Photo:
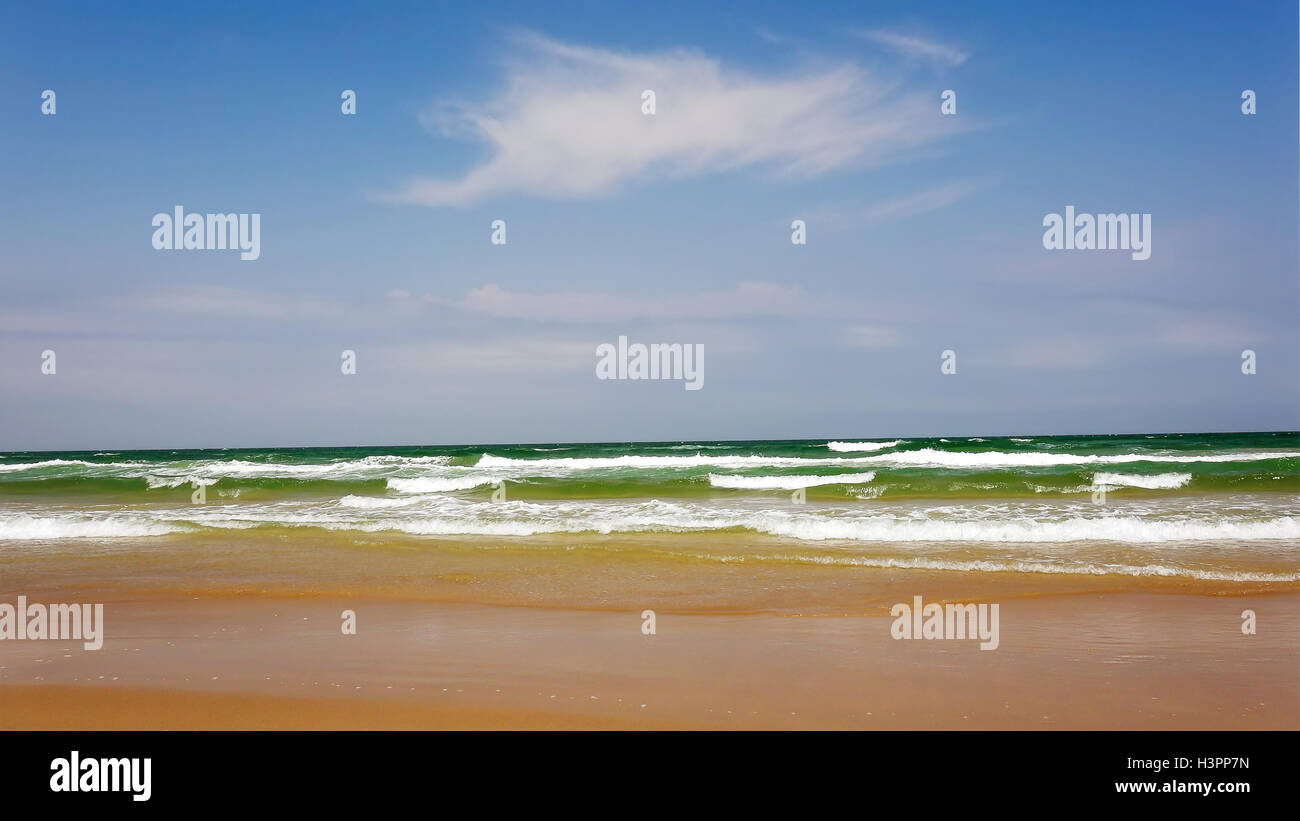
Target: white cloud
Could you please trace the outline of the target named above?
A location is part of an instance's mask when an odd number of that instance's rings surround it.
[[[873,223],[931,212],[951,205],[967,197],[977,189],[973,181],[960,181],[925,190],[908,196],[887,201],[869,208],[864,215],[867,222]]]
[[[978,189],[979,185],[974,180],[961,180],[873,204],[866,207],[858,205],[838,205],[819,208],[809,214],[806,220],[810,229],[821,231],[837,231],[850,230],[887,221],[921,215],[948,207],[968,197]]]
[[[903,93],[848,63],[777,77],[757,77],[691,50],[638,54],[566,44],[536,34],[518,36],[518,54],[508,65],[504,91],[489,100],[439,108],[425,123],[440,134],[470,137],[487,145],[491,156],[458,179],[414,179],[378,198],[388,201],[429,206],[461,205],[498,193],[522,193],[555,198],[595,198],[630,183],[652,179],[685,178],[755,166],[785,177],[805,178],[850,166],[878,163],[929,144],[960,129],[939,116],[931,93]],[[641,94],[646,88],[656,92],[657,114],[641,114]]]
[[[533,374],[555,371],[574,371],[594,368],[596,343],[588,340],[558,339],[513,336],[495,339],[481,339],[466,343],[443,341],[432,344],[382,346],[375,349],[373,358],[377,368],[394,375],[430,373],[448,374],[453,373],[479,374],[494,372]]]
[[[897,347],[901,342],[899,335],[893,328],[879,325],[857,325],[844,329],[842,336],[843,343],[848,347],[867,350],[876,350]]]
[[[592,322],[621,321],[631,319],[668,319],[715,318],[749,316],[795,316],[811,313],[813,306],[800,287],[767,282],[741,282],[732,290],[691,294],[625,295],[594,292],[523,293],[511,291],[494,283],[470,290],[462,301],[439,300],[465,311],[503,318]]]
[[[305,319],[340,316],[343,312],[342,306],[335,302],[218,287],[191,287],[186,286],[165,289],[121,300],[122,307],[140,309],[148,312],[231,318],[266,319]]]
[[[890,50],[911,57],[922,58],[953,67],[961,65],[968,59],[969,54],[959,49],[930,39],[884,30],[871,30],[861,32],[861,36]]]
[[[1065,337],[1044,337],[1034,338],[1017,345],[1001,349],[998,353],[978,361],[990,365],[1030,369],[1089,369],[1099,367],[1111,360],[1115,350],[1114,340],[1103,337],[1069,336]]]

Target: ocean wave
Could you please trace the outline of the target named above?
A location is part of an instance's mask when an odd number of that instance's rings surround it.
[[[1169,577],[1216,581],[1268,583],[1284,583],[1300,581],[1300,573],[1275,573],[1179,567],[1162,564],[1131,565],[1119,563],[1100,564],[1088,562],[1049,563],[1023,560],[955,560],[932,558],[913,558],[779,554],[737,555],[722,557],[696,554],[696,558],[736,562],[766,562],[771,561],[807,564],[965,572],[1022,573],[1077,575],[1120,575],[1140,577]]]
[[[409,496],[397,498],[366,496],[359,496],[350,494],[343,497],[338,501],[338,506],[346,508],[371,509],[383,509],[409,507],[420,503],[424,500],[419,496]]]
[[[774,455],[706,452],[701,444],[694,453],[632,453],[614,456],[550,456],[544,453],[528,459],[481,453],[473,466],[452,463],[452,456],[415,456],[377,455],[324,462],[253,461],[246,459],[93,462],[77,459],[55,459],[0,464],[4,484],[62,479],[143,479],[151,489],[163,489],[228,480],[232,482],[270,480],[330,482],[397,480],[429,480],[430,489],[409,492],[437,492],[437,483],[446,483],[445,490],[465,489],[489,482],[470,483],[465,474],[491,474],[495,479],[516,479],[530,476],[563,478],[575,472],[594,470],[686,470],[700,468],[743,470],[770,468],[813,468],[823,475],[843,467],[980,470],[1132,464],[1248,463],[1265,460],[1298,459],[1300,451],[1172,452],[1085,453],[992,451],[966,452],[934,448],[892,451],[907,440],[888,442],[828,442],[825,447],[848,455]],[[821,445],[808,443],[806,453],[814,453]],[[473,457],[457,456],[459,462],[471,461]]]
[[[925,448],[912,451],[903,451],[872,457],[863,457],[860,461],[879,464],[895,464],[919,467],[982,468],[1046,467],[1083,464],[1118,464],[1142,462],[1196,463],[1247,462],[1300,457],[1300,451],[1270,452],[1245,452],[1193,455],[1164,453],[1092,454],[1052,454],[1037,452],[954,452]]]
[[[392,478],[387,480],[388,488],[400,493],[417,494],[423,494],[462,490],[466,490],[500,481],[500,477],[483,475],[479,474],[456,477],[436,478],[432,477],[420,478]]]
[[[875,477],[874,471],[866,473],[827,475],[793,476],[748,476],[709,474],[709,482],[713,487],[735,489],[775,489],[790,490],[817,486],[847,484],[859,484],[871,482]]]
[[[588,470],[620,468],[639,469],[661,469],[707,467],[728,467],[741,468],[775,466],[801,466],[856,462],[852,459],[792,457],[771,457],[759,455],[706,455],[698,453],[691,456],[657,455],[626,455],[614,457],[566,457],[546,459],[522,459],[495,456],[484,452],[474,467],[481,468],[533,471]]]
[[[159,476],[145,475],[146,482],[148,489],[175,488],[185,485],[209,487],[216,484],[221,480],[217,478],[201,478],[196,475]]]
[[[0,541],[110,540],[263,528],[305,528],[344,533],[401,534],[416,537],[533,537],[542,535],[708,533],[727,534],[718,540],[685,537],[651,542],[664,554],[741,562],[792,561],[823,564],[981,572],[1151,575],[1226,581],[1300,582],[1300,515],[1294,507],[1274,502],[1191,508],[1155,497],[1114,511],[1085,504],[999,502],[922,508],[892,504],[760,507],[744,500],[726,505],[661,501],[490,502],[441,493],[381,497],[347,495],[335,502],[285,501],[267,503],[188,505],[98,513],[0,514]],[[856,484],[853,493],[871,495],[880,486]],[[842,476],[785,478],[843,480]],[[536,549],[551,549],[555,542],[540,541]],[[780,542],[753,541],[768,536]]]
[[[101,539],[132,538],[160,536],[184,531],[183,527],[136,516],[116,515],[102,517],[82,516],[40,516],[18,515],[0,517],[0,540],[29,541],[38,541],[72,539]]]
[[[88,466],[100,464],[81,460],[73,460],[53,459],[38,462],[6,464],[0,465],[0,472],[5,473],[40,469],[57,466]]]
[[[662,502],[640,503],[613,510],[568,510],[562,514],[545,506],[516,501],[490,505],[481,502],[477,510],[445,511],[435,516],[418,510],[404,516],[371,520],[341,520],[317,514],[277,518],[275,524],[318,526],[333,530],[392,531],[415,535],[504,536],[529,536],[553,533],[592,533],[683,532],[741,530],[802,541],[833,541],[871,543],[1009,543],[1026,544],[1092,542],[1155,544],[1178,542],[1230,542],[1300,539],[1300,518],[1280,517],[1261,521],[1149,520],[1129,516],[1081,517],[1052,521],[1021,519],[986,521],[961,521],[873,516],[833,518],[813,513],[713,510]]]
[[[1091,493],[1097,488],[1092,485],[1058,486],[1048,486],[1033,484],[1031,486],[1036,494],[1052,493],[1071,494]]]
[[[1171,473],[1152,475],[1133,475],[1099,472],[1094,475],[1093,480],[1094,486],[1124,486],[1148,489],[1174,489],[1182,487],[1192,479],[1192,473]]]
[[[876,443],[872,442],[848,442],[832,441],[827,443],[827,448],[833,451],[844,452],[875,451],[898,446],[904,440],[892,440],[894,441]]]
[[[990,451],[980,452],[958,452],[924,448],[910,451],[898,451],[870,456],[817,458],[755,455],[713,455],[669,456],[626,455],[614,457],[569,457],[545,459],[521,459],[483,454],[476,464],[476,468],[521,471],[547,471],[552,472],[609,469],[683,469],[701,467],[757,468],[832,465],[896,465],[914,467],[969,469],[976,468],[996,469],[1097,464],[1122,464],[1143,462],[1194,463],[1246,462],[1300,457],[1300,451],[1272,452],[1242,452],[1219,454],[1130,453],[1126,454],[1076,454]]]
[[[144,478],[150,488],[170,488],[198,480],[243,479],[314,479],[337,480],[379,479],[403,473],[413,473],[450,465],[450,456],[421,456],[371,455],[363,458],[320,463],[256,462],[236,459],[230,460],[155,462],[140,461],[102,462],[57,459],[0,465],[0,474],[12,475],[30,471],[42,471],[38,479],[67,478]]]
[[[1139,508],[1084,516],[1079,508],[1054,505],[953,505],[931,509],[825,508],[801,510],[659,501],[534,503],[521,500],[489,502],[436,493],[409,499],[349,496],[337,503],[297,503],[196,505],[98,515],[0,516],[0,539],[43,538],[51,531],[74,536],[160,535],[179,527],[244,528],[262,526],[315,526],[329,529],[456,535],[531,535],[547,533],[609,533],[744,530],[803,541],[979,543],[1027,543],[1107,542],[1153,544],[1172,542],[1229,542],[1300,539],[1300,516],[1237,512],[1231,515],[1158,513],[1142,516]]]
[[[870,500],[880,498],[889,486],[883,485],[858,488],[851,491],[851,495],[859,499]]]

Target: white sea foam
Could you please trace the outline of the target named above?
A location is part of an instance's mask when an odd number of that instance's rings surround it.
[[[944,451],[926,448],[913,451],[903,451],[872,457],[863,457],[861,461],[880,464],[896,464],[921,467],[982,468],[1043,467],[1080,464],[1117,464],[1141,462],[1174,463],[1223,462],[1242,462],[1300,457],[1300,451],[1272,452],[1237,452],[1226,454],[1203,454],[1197,455],[1169,453],[1159,454],[1054,454],[1035,452],[1006,452],[994,451],[974,453]]]
[[[1093,480],[1095,486],[1123,486],[1150,489],[1174,489],[1182,487],[1192,479],[1192,473],[1171,473],[1152,475],[1134,475],[1099,472],[1094,475]]]
[[[842,463],[853,463],[853,459],[790,457],[770,457],[759,455],[706,455],[698,453],[690,456],[659,455],[655,456],[629,455],[614,457],[568,457],[545,459],[519,459],[495,456],[484,453],[476,464],[477,468],[508,469],[527,473],[531,471],[546,472],[621,468],[632,469],[660,469],[710,467],[723,467],[742,468],[772,466],[799,466]]]
[[[898,446],[902,440],[895,440],[887,442],[848,442],[832,441],[827,443],[827,448],[833,451],[843,452],[875,451]]]
[[[183,485],[202,486],[208,487],[217,484],[220,480],[216,478],[202,478],[196,475],[157,476],[147,475],[145,477],[148,489],[171,488],[176,488]]]
[[[423,498],[415,495],[396,498],[350,495],[343,496],[338,502],[339,506],[347,508],[372,509],[382,509],[408,507],[421,503]]]
[[[259,478],[346,480],[380,479],[396,475],[417,475],[422,472],[447,466],[451,458],[446,456],[428,456],[412,457],[388,455],[377,455],[355,460],[341,460],[325,463],[254,462],[245,460],[217,460],[162,462],[129,461],[113,462],[95,462],[57,459],[0,465],[0,473],[13,474],[28,471],[42,471],[41,478],[54,478],[64,476],[126,478],[145,478],[150,488],[169,488],[199,480]]]
[[[0,517],[0,540],[33,541],[72,539],[106,539],[160,536],[185,530],[182,526],[157,521],[137,516],[115,515],[101,517],[83,516],[49,516],[12,515]]]
[[[500,477],[478,474],[464,476],[439,478],[430,477],[422,478],[392,478],[387,481],[388,488],[400,493],[421,494],[465,490],[498,482]]]
[[[865,487],[852,491],[851,494],[857,498],[862,499],[874,499],[878,498],[884,493],[888,486],[883,485]]]
[[[767,555],[735,557],[739,561],[783,561],[801,563],[966,572],[1005,572],[1076,575],[1120,575],[1140,577],[1176,577],[1218,581],[1280,583],[1300,581],[1300,573],[1272,573],[1251,571],[1211,570],[1171,566],[1163,564],[1130,565],[1121,563],[1101,564],[1086,562],[1075,562],[1051,564],[1035,561],[979,560],[952,560],[932,558],[903,558],[848,556],[807,556],[796,554],[771,554]],[[706,555],[697,558],[713,558]]]
[[[519,459],[482,454],[476,467],[539,473],[602,469],[662,469],[708,467],[756,468],[763,467],[838,465],[903,465],[911,467],[950,468],[990,468],[1043,467],[1090,464],[1232,462],[1240,462],[1300,457],[1300,451],[1270,452],[1240,452],[1221,454],[1136,453],[1103,455],[989,451],[976,453],[954,452],[926,448],[910,451],[898,451],[870,456],[813,458],[752,455],[727,455],[657,456],[627,455],[615,457],[575,457],[544,459]]]
[[[80,460],[71,460],[53,459],[38,462],[34,462],[7,464],[0,464],[0,472],[15,472],[29,470],[35,470],[57,466],[86,466],[99,464]]]
[[[248,527],[260,525],[318,526],[332,529],[460,535],[529,535],[545,533],[744,530],[807,541],[1061,543],[1087,541],[1139,543],[1243,541],[1300,539],[1300,515],[1241,516],[1187,515],[1177,517],[1142,515],[1140,507],[1126,513],[1079,514],[1077,509],[1050,505],[951,505],[932,509],[904,508],[891,512],[842,508],[793,511],[660,501],[612,502],[487,502],[436,493],[414,498],[419,504],[388,504],[392,500],[357,502],[371,497],[350,496],[347,505],[284,503],[230,506],[195,506],[134,514],[115,514],[119,522],[183,523],[211,527]],[[9,519],[0,518],[0,534]]]
[[[746,476],[709,474],[710,485],[720,488],[741,489],[796,489],[816,486],[846,484],[859,484],[871,482],[875,476],[874,472],[852,474],[793,476]]]
[[[154,537],[206,529],[245,529],[263,526],[322,528],[330,531],[468,537],[480,536],[525,537],[543,534],[745,531],[807,544],[826,542],[831,554],[797,559],[822,563],[1000,572],[1162,575],[1237,581],[1298,581],[1300,517],[1291,506],[1272,501],[1233,506],[1231,514],[1209,507],[1203,512],[1154,500],[1094,513],[1091,506],[1010,502],[972,504],[962,503],[927,508],[882,504],[776,509],[737,504],[634,501],[491,502],[440,493],[391,497],[344,496],[340,501],[281,501],[272,503],[187,505],[106,513],[0,514],[0,542]],[[1230,543],[1234,557],[1258,556],[1270,566],[1239,567],[1232,558],[1208,563],[1206,550]],[[778,558],[770,549],[739,552],[736,561],[765,561]],[[1103,543],[1135,545],[1117,553]],[[1278,568],[1276,562],[1289,556],[1293,559]],[[1090,543],[1076,548],[1064,548],[1068,543]],[[1250,542],[1268,542],[1259,548],[1248,547]],[[729,537],[727,544],[745,544]]]

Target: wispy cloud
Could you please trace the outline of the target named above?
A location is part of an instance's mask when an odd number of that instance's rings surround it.
[[[554,198],[586,198],[605,195],[625,185],[659,179],[686,178],[744,168],[760,168],[781,177],[807,178],[845,167],[885,162],[955,133],[954,126],[937,116],[932,93],[908,92],[874,78],[852,62],[780,76],[755,76],[692,50],[640,54],[567,44],[534,33],[516,36],[516,55],[508,64],[504,90],[490,99],[456,105],[443,104],[425,118],[428,128],[443,135],[467,136],[487,145],[490,157],[457,179],[416,178],[377,197],[384,201],[431,206],[463,205],[499,193],[521,193]],[[657,114],[642,114],[642,91],[655,91]]]
[[[760,26],[755,29],[755,35],[761,40],[772,45],[783,46],[789,45],[799,42],[799,38],[792,37],[786,34],[777,32],[769,28]]]
[[[794,316],[808,314],[814,307],[800,288],[775,283],[750,281],[740,283],[731,290],[688,294],[628,295],[594,292],[520,293],[492,284],[470,290],[462,300],[446,300],[429,297],[415,297],[404,292],[389,294],[390,300],[447,304],[467,312],[502,318],[588,322],[622,321],[632,319],[666,319],[670,320],[754,316]]]
[[[926,189],[909,194],[880,201],[870,205],[834,205],[818,208],[809,213],[806,220],[810,228],[820,231],[842,231],[932,212],[948,207],[968,197],[980,188],[981,183],[974,180],[960,180]]]
[[[910,57],[924,59],[952,67],[959,66],[969,58],[968,53],[953,46],[942,43],[935,40],[893,31],[875,29],[858,32],[862,38],[883,46],[891,51]]]
[[[841,334],[842,343],[847,347],[865,350],[877,350],[898,347],[901,343],[901,338],[895,329],[881,325],[860,325],[849,326]]]
[[[869,223],[874,223],[927,213],[947,207],[965,198],[975,191],[978,185],[972,181],[957,181],[952,183],[921,191],[915,194],[886,201],[870,207],[864,212],[864,220]]]
[[[186,286],[165,289],[122,299],[119,303],[121,307],[155,313],[229,318],[266,319],[270,320],[336,318],[344,312],[342,304],[332,301],[218,287],[195,287]]]

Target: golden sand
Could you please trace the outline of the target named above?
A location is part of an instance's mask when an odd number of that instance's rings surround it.
[[[970,641],[894,641],[888,616],[804,616],[763,613],[697,615],[658,611],[655,636],[642,634],[640,612],[346,598],[233,596],[117,599],[106,602],[107,637],[102,651],[82,652],[73,642],[7,641],[0,685],[0,728],[48,728],[574,728],[1070,728],[1074,729],[1197,728],[1294,729],[1300,726],[1300,595],[1212,596],[1138,593],[1086,593],[1005,599],[1001,604],[1000,647],[986,652]],[[1259,614],[1259,634],[1241,635],[1239,613],[1249,607]],[[357,635],[341,632],[343,609],[356,612]]]

